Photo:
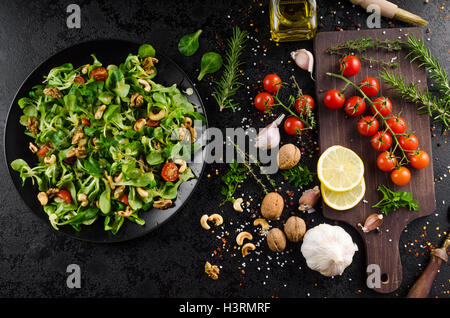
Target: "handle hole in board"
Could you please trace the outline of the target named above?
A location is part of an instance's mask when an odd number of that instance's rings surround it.
[[[383,273],[380,278],[382,283],[385,284],[387,284],[389,281],[389,275],[387,273]]]

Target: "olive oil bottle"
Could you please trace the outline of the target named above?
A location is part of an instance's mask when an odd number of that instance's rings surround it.
[[[288,41],[308,40],[314,37],[317,29],[316,0],[270,0],[269,8],[270,18],[271,37],[275,42]]]

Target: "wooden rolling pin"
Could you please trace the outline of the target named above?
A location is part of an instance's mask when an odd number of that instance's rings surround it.
[[[447,263],[448,259],[447,250],[448,246],[450,246],[450,232],[441,248],[433,249],[431,252],[430,260],[425,270],[420,277],[416,282],[408,293],[407,298],[426,298],[430,292],[433,282],[442,263]]]
[[[386,0],[350,0],[351,3],[358,5],[366,9],[369,5],[373,4],[379,6],[381,15],[388,18],[394,18],[401,21],[421,26],[424,26],[428,24],[428,22],[421,18],[421,17],[400,8],[396,5]]]

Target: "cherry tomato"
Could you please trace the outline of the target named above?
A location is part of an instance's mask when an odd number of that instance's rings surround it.
[[[430,161],[429,155],[424,151],[420,151],[422,150],[419,151],[409,155],[409,159],[410,163],[411,166],[417,169],[422,169],[428,166],[428,165]]]
[[[309,107],[311,111],[314,109],[315,103],[313,98],[309,95],[304,94],[306,95],[302,95],[296,99],[295,106],[296,111],[300,114],[306,114],[307,107]]]
[[[264,88],[267,92],[274,93],[275,93],[280,89],[281,85],[281,78],[276,74],[269,74],[264,78],[263,83]]]
[[[392,109],[392,104],[390,100],[388,98],[384,97],[377,97],[373,102],[375,107],[378,111],[383,117],[386,117],[391,113]],[[377,113],[374,108],[371,108],[373,114],[376,115],[377,115]]]
[[[96,81],[106,81],[106,80],[108,77],[108,71],[103,67],[97,67],[93,69],[92,69],[90,73],[90,78],[94,77]]]
[[[148,119],[146,121],[146,126],[151,127],[155,127],[159,126],[160,122],[161,121],[155,121]]]
[[[409,182],[411,178],[411,174],[408,168],[402,166],[402,167],[397,168],[392,171],[390,176],[393,183],[399,186],[403,186],[409,183]]]
[[[324,102],[327,107],[331,109],[338,109],[342,107],[344,105],[345,99],[344,95],[338,90],[336,89],[332,89],[327,92],[324,97]]]
[[[360,85],[361,90],[365,93],[364,94],[370,97],[377,95],[379,91],[380,87],[379,83],[377,79],[373,77],[368,77],[364,79],[363,80]]]
[[[406,130],[407,127],[406,122],[402,117],[396,116],[395,117],[389,118],[386,120],[387,124],[392,130],[395,134],[403,134]]]
[[[379,124],[378,120],[374,117],[370,116],[366,116],[364,117],[358,121],[357,127],[358,131],[361,135],[369,137],[374,135],[378,130],[379,128]]]
[[[371,138],[370,143],[371,141],[371,146],[376,150],[381,152],[385,151],[391,147],[393,140],[393,139],[389,132],[381,131],[379,131]]]
[[[291,116],[287,118],[284,123],[284,128],[287,134],[291,135],[295,135],[301,133],[301,131],[304,127],[305,126],[303,122],[301,120],[294,116]]]
[[[86,82],[84,78],[81,76],[76,76],[74,79],[74,83],[80,84],[84,84]]]
[[[43,146],[38,150],[37,155],[40,156],[45,156],[48,152],[51,149],[46,145]]]
[[[416,136],[412,134],[407,134],[409,135],[403,135],[398,138],[399,143],[401,148],[405,151],[413,151],[417,149],[418,147],[418,140]]]
[[[161,176],[162,176],[164,180],[172,182],[178,179],[179,177],[179,172],[178,168],[176,164],[172,162],[167,162],[163,167],[161,172]]]
[[[396,167],[397,163],[397,159],[394,154],[390,153],[391,152],[383,151],[377,158],[377,164],[378,168],[382,171],[388,172],[391,171]]]
[[[83,125],[88,127],[92,126],[91,125],[90,121],[86,118],[82,118],[81,120]]]
[[[346,100],[345,104],[344,109],[347,114],[348,115],[352,117],[357,117],[359,116],[365,111],[366,107],[365,101],[360,97],[358,96],[353,96]]]
[[[255,98],[254,102],[255,106],[258,110],[265,111],[269,111],[271,105],[272,106],[274,104],[274,100],[272,95],[266,92],[260,92]]]
[[[361,64],[358,58],[352,55],[348,55],[343,57],[340,61],[340,71],[344,76],[349,77],[356,75],[360,70],[361,66]]]
[[[125,193],[121,195],[119,199],[120,201],[121,202],[126,205],[129,205],[128,198],[128,194]]]
[[[71,195],[69,191],[65,189],[61,189],[63,190],[58,190],[60,191],[56,193],[56,195],[67,202],[67,204],[70,204],[71,202]]]

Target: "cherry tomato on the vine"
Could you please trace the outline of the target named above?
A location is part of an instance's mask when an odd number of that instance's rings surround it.
[[[306,114],[307,108],[308,107],[311,111],[314,109],[315,103],[313,98],[309,95],[303,94],[305,95],[302,95],[296,99],[295,106],[296,111],[300,114]]]
[[[364,117],[358,121],[357,127],[358,131],[361,135],[369,137],[374,135],[378,130],[379,128],[379,124],[378,120],[374,117],[370,116],[366,116]]]
[[[401,148],[405,151],[413,151],[417,149],[419,143],[417,137],[413,134],[406,134],[408,135],[403,135],[398,138],[398,142],[399,142]]]
[[[393,139],[390,133],[385,131],[379,131],[371,138],[370,143],[371,141],[371,146],[376,150],[381,152],[385,151],[391,147],[393,140]]]
[[[161,175],[165,181],[172,182],[178,179],[179,177],[179,170],[176,164],[172,162],[167,162],[163,167],[161,173]]]
[[[393,153],[385,151],[378,155],[377,160],[377,164],[378,168],[382,171],[388,172],[393,170],[397,165],[397,159]]]
[[[346,100],[345,104],[344,109],[347,114],[348,115],[352,117],[357,117],[361,115],[365,111],[366,107],[365,101],[360,97],[358,96],[353,96]]]
[[[361,66],[361,64],[358,58],[352,55],[348,55],[341,58],[339,65],[340,67],[340,71],[344,76],[349,77],[356,75],[360,70]]]
[[[345,96],[338,90],[336,89],[332,89],[327,92],[324,97],[324,102],[327,107],[331,109],[336,109],[341,108],[344,104],[345,100]]]
[[[411,178],[411,174],[408,168],[402,166],[398,168],[397,168],[392,171],[390,176],[393,183],[399,186],[403,186],[409,183],[409,182]]]
[[[264,78],[263,83],[264,88],[267,92],[274,93],[275,93],[280,89],[281,85],[281,78],[276,74],[269,74]]]
[[[95,80],[98,81],[106,81],[106,80],[108,77],[108,71],[103,67],[97,67],[93,69],[92,69],[89,75],[92,79],[93,76]]]
[[[416,169],[422,169],[428,166],[428,165],[430,161],[429,155],[424,151],[420,150],[409,155],[409,159],[410,165]]]
[[[284,128],[287,134],[291,135],[295,135],[301,133],[301,131],[305,126],[303,122],[298,118],[294,116],[291,116],[287,118],[284,123]]]
[[[379,83],[377,79],[373,77],[368,77],[364,79],[363,79],[361,83],[360,82],[360,87],[364,94],[370,97],[377,95],[379,91],[380,87]]]
[[[395,134],[403,134],[406,130],[407,126],[406,122],[402,117],[396,116],[395,117],[389,118],[386,120],[387,124],[392,130]]]
[[[386,97],[378,97],[373,101],[374,105],[374,106],[383,117],[387,117],[392,111],[392,104],[390,100]],[[371,110],[374,115],[378,115],[374,108],[372,106]]]
[[[67,204],[70,204],[71,202],[71,195],[69,191],[65,189],[58,190],[60,191],[56,193],[56,195],[67,202]]]
[[[272,95],[266,92],[261,92],[255,97],[254,104],[257,109],[263,111],[269,111],[270,107],[274,104],[274,99]]]

